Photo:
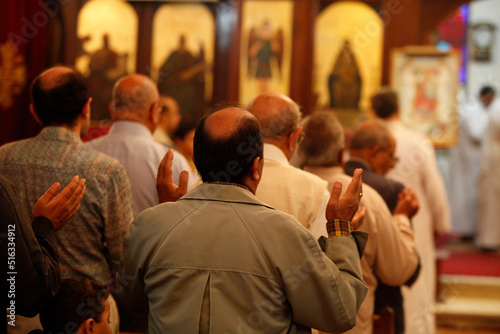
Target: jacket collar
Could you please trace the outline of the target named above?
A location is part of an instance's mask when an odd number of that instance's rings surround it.
[[[272,209],[272,207],[257,199],[253,193],[246,189],[237,185],[225,184],[203,183],[190,191],[179,200],[191,200],[214,201],[222,202],[239,203],[263,206]]]
[[[37,138],[44,140],[56,141],[67,142],[77,142],[75,143],[83,144],[79,136],[69,129],[61,126],[45,126],[37,136]]]

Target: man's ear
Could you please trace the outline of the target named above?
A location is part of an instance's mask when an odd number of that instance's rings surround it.
[[[302,129],[304,128],[300,127],[294,130],[290,134],[287,139],[287,148],[290,150],[294,150],[299,136],[302,131]]]
[[[95,327],[95,320],[91,318],[86,320],[81,324],[80,329],[80,330],[78,333],[88,334],[93,333],[95,333],[96,328]]]
[[[160,112],[158,103],[153,103],[150,110],[150,119],[154,125],[158,125],[159,124],[160,116]]]
[[[92,99],[93,98],[88,98],[88,99],[83,108],[81,114],[84,119],[89,119],[91,114],[91,110],[90,106]]]
[[[115,113],[114,112],[114,101],[111,101],[108,105],[108,109],[111,121],[112,119],[113,121],[113,117]]]
[[[34,107],[33,103],[31,103],[30,106],[30,112],[33,117],[38,124],[43,125],[41,120],[38,115]]]
[[[344,164],[344,151],[346,150],[342,149],[338,152],[338,156],[337,160],[340,166],[343,166]]]
[[[253,180],[256,181],[260,180],[262,173],[263,161],[264,160],[259,157],[256,157],[253,162],[251,169],[251,173],[250,174]]]

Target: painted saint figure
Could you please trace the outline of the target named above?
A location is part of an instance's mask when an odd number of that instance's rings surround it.
[[[261,93],[269,91],[269,82],[273,76],[281,77],[281,69],[283,54],[283,32],[281,28],[276,31],[273,31],[270,21],[264,20],[261,27],[251,29],[249,35],[248,66],[249,76],[257,79],[259,86],[259,92]],[[277,74],[273,73],[272,67],[272,62],[276,62],[277,70]]]
[[[89,64],[89,69],[90,73],[87,79],[91,96],[93,97],[92,106],[92,120],[96,120],[109,119],[109,110],[108,106],[111,100],[111,94],[114,83],[117,79],[127,73],[126,66],[128,54],[119,54],[110,47],[109,35],[105,33],[102,37],[102,47],[94,52],[91,56]]]
[[[358,66],[351,47],[348,41],[345,40],[341,50],[335,62],[333,70],[328,79],[328,85],[330,97],[330,107],[333,108],[358,109],[361,93],[362,80],[360,74]]]
[[[205,106],[204,94],[205,90],[205,73],[206,67],[203,46],[200,46],[199,54],[195,56],[186,48],[186,37],[183,35],[179,35],[179,47],[170,54],[162,65],[160,69],[158,80],[158,87],[160,94],[170,96],[178,102],[180,109],[183,118],[196,120],[203,114]]]

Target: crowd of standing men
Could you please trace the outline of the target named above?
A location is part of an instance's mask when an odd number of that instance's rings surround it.
[[[388,305],[395,310],[395,333],[435,333],[433,309],[435,290],[434,235],[450,230],[450,214],[444,186],[431,143],[399,122],[397,94],[384,88],[372,97],[372,106],[379,120],[369,120],[359,125],[349,143],[350,158],[345,162],[344,129],[330,112],[317,112],[303,120],[299,105],[281,93],[262,93],[245,108],[234,106],[208,111],[195,128],[185,127],[195,138],[185,147],[178,141],[184,155],[170,148],[174,140],[183,140],[186,135],[173,134],[180,121],[172,99],[160,96],[154,81],[137,73],[120,78],[113,87],[110,110],[113,123],[108,134],[85,143],[80,139],[90,127],[91,101],[84,78],[71,68],[56,66],[40,74],[31,85],[31,114],[44,127],[38,136],[0,146],[0,173],[5,219],[16,225],[16,248],[23,258],[18,270],[23,273],[18,286],[38,286],[38,294],[22,294],[17,300],[17,328],[9,327],[9,333],[31,327],[30,320],[18,317],[39,315],[45,332],[65,332],[70,326],[75,333],[145,332],[168,333],[290,333],[327,332],[371,333],[373,315]],[[293,153],[298,152],[301,168],[291,165]],[[82,303],[95,312],[77,312]],[[98,294],[90,306],[88,295]],[[40,321],[31,328],[41,331]],[[175,119],[170,127],[167,117]]]

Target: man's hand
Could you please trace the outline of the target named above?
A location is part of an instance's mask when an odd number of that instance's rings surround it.
[[[164,157],[161,162],[158,170],[157,181],[156,185],[159,201],[159,203],[172,202],[177,200],[187,193],[188,182],[189,178],[189,173],[186,171],[182,171],[179,177],[179,186],[175,185],[173,178],[173,174],[172,167],[174,154],[172,149],[169,149]]]
[[[410,219],[418,212],[419,208],[419,204],[417,196],[411,188],[406,188],[399,194],[398,198],[398,202],[394,211],[394,214],[401,214],[406,215]]]
[[[356,169],[353,178],[344,195],[340,199],[340,195],[342,191],[342,185],[339,181],[335,183],[331,192],[331,196],[326,209],[326,218],[329,222],[334,219],[340,219],[350,221],[352,221],[358,209],[360,200],[362,196],[362,183],[361,179],[362,169]]]
[[[56,231],[63,227],[64,225],[78,210],[86,188],[84,185],[86,180],[84,179],[79,180],[79,176],[74,176],[71,182],[58,194],[61,186],[58,182],[54,183],[40,198],[35,205],[33,212],[33,217],[43,216],[49,219],[52,223]]]

